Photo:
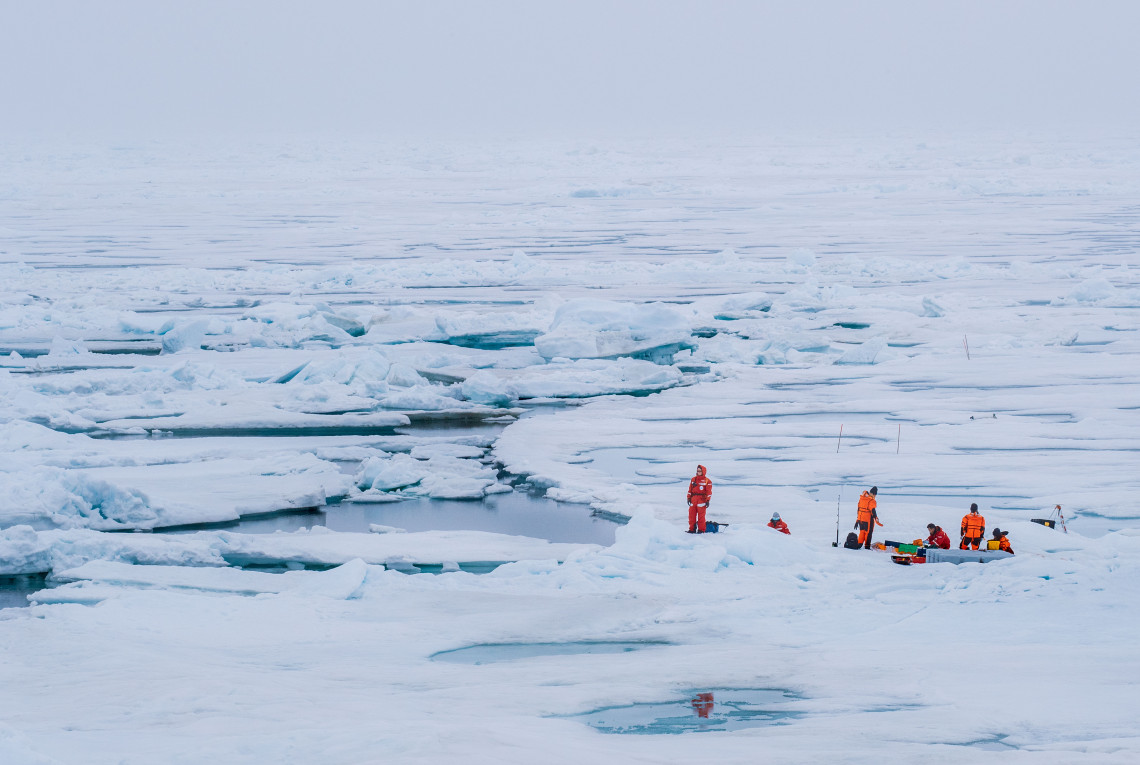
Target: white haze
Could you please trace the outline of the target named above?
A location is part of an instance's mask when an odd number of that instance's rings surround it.
[[[95,133],[134,137],[175,133],[321,132],[383,135],[578,133],[633,134],[921,128],[1129,130],[1137,125],[1140,109],[1135,98],[1140,59],[1134,40],[1140,13],[1135,3],[981,2],[933,3],[623,2],[331,2],[266,2],[169,4],[115,0],[103,3],[67,2],[8,4],[0,33],[0,133]]]

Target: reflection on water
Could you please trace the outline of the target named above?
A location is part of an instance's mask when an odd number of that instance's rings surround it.
[[[35,588],[19,587],[14,585],[0,584],[0,609],[16,607],[21,607],[29,605],[27,595],[39,588]]]
[[[804,714],[793,706],[798,699],[790,692],[779,689],[715,689],[687,694],[683,698],[668,702],[635,704],[605,708],[573,716],[601,732],[623,734],[674,734],[711,731],[725,731],[783,724]]]
[[[29,605],[27,598],[29,594],[41,590],[45,587],[45,575],[24,575],[22,576],[0,576],[0,609],[16,607],[25,607]]]
[[[481,501],[416,499],[380,504],[347,503],[323,508],[321,512],[297,513],[248,519],[226,525],[224,529],[245,533],[269,533],[324,526],[334,531],[368,533],[372,525],[395,527],[411,532],[437,530],[473,530],[525,536],[563,543],[613,544],[618,524],[609,519],[593,516],[587,506],[562,503],[516,491],[490,496]]]
[[[691,705],[699,718],[708,719],[715,705],[714,693],[710,692],[702,692],[695,695],[690,701]]]

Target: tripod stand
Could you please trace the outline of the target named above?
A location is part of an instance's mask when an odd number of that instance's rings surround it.
[[[1057,504],[1053,512],[1050,516],[1051,519],[1055,514],[1059,519],[1060,523],[1064,532],[1067,533],[1067,528],[1060,504]]]

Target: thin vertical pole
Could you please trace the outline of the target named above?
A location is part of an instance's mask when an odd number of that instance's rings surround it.
[[[839,434],[839,438],[837,444],[837,452],[838,454],[839,450],[841,444],[843,428],[843,427],[842,423],[840,429]]]
[[[841,490],[838,496],[837,494],[837,509],[836,532],[836,540],[834,546],[838,548],[839,536],[840,510],[841,494]]]
[[[898,427],[897,446],[896,450],[896,454],[898,454],[901,447],[901,421]]]

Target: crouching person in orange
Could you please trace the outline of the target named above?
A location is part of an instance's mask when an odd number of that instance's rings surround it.
[[[690,481],[687,497],[689,508],[689,524],[688,533],[706,533],[706,511],[711,498],[712,486],[711,481],[706,475],[706,468],[702,465],[698,465],[695,475]]]
[[[1014,553],[1005,531],[995,528],[993,531],[993,539],[998,542],[997,549],[1008,552],[1012,555]]]
[[[778,512],[773,514],[771,519],[767,525],[785,534],[790,534],[790,530],[786,522],[782,521]]]
[[[858,505],[857,520],[854,528],[860,531],[858,543],[866,549],[871,549],[871,539],[875,525],[884,526],[878,519],[876,498],[877,492],[877,487],[873,486],[868,491],[864,491],[860,497]]]
[[[985,530],[985,518],[979,513],[977,503],[972,503],[968,514],[963,517],[961,524],[961,538],[960,549],[964,550],[969,549],[978,550],[984,538]]]

